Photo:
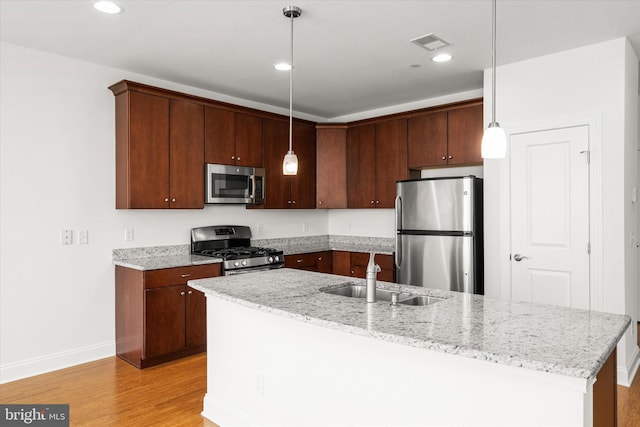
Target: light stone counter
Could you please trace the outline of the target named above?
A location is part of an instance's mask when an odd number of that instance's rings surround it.
[[[378,282],[379,288],[408,290],[413,293],[448,298],[429,306],[392,306],[387,302],[380,301],[374,304],[367,304],[364,299],[339,296],[320,292],[319,289],[328,286],[338,286],[347,282],[365,282],[361,279],[289,269],[281,269],[247,274],[189,281],[189,285],[207,294],[254,309],[328,328],[414,347],[516,367],[586,379],[594,378],[631,322],[629,316],[526,303],[511,302],[480,296],[382,282]]]
[[[193,255],[189,254],[189,245],[176,245],[172,246],[146,247],[139,248],[117,249],[113,251],[113,263],[120,266],[144,271],[206,264],[221,263],[222,259]]]
[[[369,252],[373,251],[377,253],[388,254],[392,254],[395,250],[395,240],[391,238],[352,236],[328,235],[320,235],[316,236],[312,236],[272,239],[252,239],[252,246],[272,247],[283,250],[285,255],[333,250],[357,252]]]

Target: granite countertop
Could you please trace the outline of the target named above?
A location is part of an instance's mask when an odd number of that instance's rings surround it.
[[[413,292],[447,299],[428,306],[392,306],[383,300],[371,305],[362,298],[352,298],[323,293],[318,289],[329,286],[336,287],[348,282],[365,283],[362,279],[290,269],[278,269],[255,273],[189,281],[189,285],[207,294],[246,306],[309,323],[405,345],[506,365],[586,379],[596,375],[630,324],[630,316],[519,302],[510,302],[482,296],[388,283],[379,281],[378,288]]]
[[[189,254],[189,245],[176,245],[172,246],[147,247],[139,248],[117,249],[113,251],[113,263],[120,266],[144,271],[206,264],[221,263],[223,259],[194,255]]]
[[[369,252],[373,251],[377,253],[392,254],[395,249],[395,240],[391,238],[363,237],[353,236],[337,236],[321,235],[314,236],[266,239],[252,239],[250,245],[260,247],[270,247],[283,250],[285,255],[333,250],[337,250],[357,252]],[[134,248],[114,249],[112,258],[115,265],[141,270],[152,270],[222,262],[219,258],[202,257],[190,254],[190,245],[172,245],[164,246]]]

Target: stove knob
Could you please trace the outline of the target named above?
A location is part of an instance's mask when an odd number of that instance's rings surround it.
[[[278,257],[276,254],[275,259],[276,262],[280,261],[279,255]]]
[[[274,258],[270,256],[268,258],[268,262],[270,263],[274,262]]]
[[[242,265],[245,266],[247,265],[247,261],[245,260],[246,261],[242,261]]]
[[[236,267],[239,267],[240,264],[239,261],[235,261],[233,265]]]

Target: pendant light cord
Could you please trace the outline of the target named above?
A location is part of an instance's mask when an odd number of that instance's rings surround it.
[[[289,152],[293,151],[292,150],[292,113],[293,91],[293,58],[294,54],[293,45],[294,11],[291,11],[290,19],[291,23],[291,31],[290,38],[291,36],[290,45],[290,54],[291,66],[289,80],[289,120]]]
[[[493,0],[492,3],[492,65],[492,123],[496,122],[495,118],[496,116],[496,0]]]

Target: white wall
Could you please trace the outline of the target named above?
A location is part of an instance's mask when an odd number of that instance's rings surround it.
[[[285,111],[115,69],[2,43],[0,47],[1,74],[0,135],[0,215],[1,219],[0,274],[0,381],[6,381],[114,354],[114,268],[111,262],[111,251],[115,248],[165,245],[188,244],[190,227],[230,223],[254,226],[262,223],[264,232],[256,237],[265,238],[328,234],[328,213],[322,210],[288,211],[247,210],[237,206],[213,206],[200,210],[115,210],[115,164],[114,97],[107,87],[124,78],[175,90],[286,114]],[[73,229],[74,245],[60,246],[59,237],[61,229]],[[77,230],[89,230],[89,245],[77,245]],[[135,228],[134,241],[124,242],[125,227]],[[309,223],[309,232],[303,233],[302,222]]]
[[[630,233],[636,225],[628,195],[631,186],[636,185],[637,157],[629,154],[637,147],[637,126],[638,60],[626,38],[611,41],[499,67],[497,71],[497,106],[496,118],[508,133],[516,130],[541,128],[555,124],[580,122],[590,124],[590,146],[592,158],[591,202],[595,205],[591,212],[592,230],[592,282],[592,309],[628,314],[637,319],[637,264],[628,256],[631,246]],[[509,158],[502,160],[485,160],[485,236],[499,236],[485,241],[485,291],[489,295],[510,299],[509,228]],[[637,366],[637,348],[635,344],[635,324],[623,338],[618,350],[619,377],[632,373]],[[491,100],[491,71],[485,70],[485,123],[490,122]]]

